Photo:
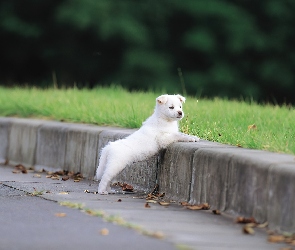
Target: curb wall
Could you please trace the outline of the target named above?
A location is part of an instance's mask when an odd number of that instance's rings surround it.
[[[177,201],[188,201],[194,204],[208,202],[212,209],[218,209],[236,215],[248,217],[252,216],[260,223],[267,221],[272,231],[295,233],[295,156],[264,151],[246,149],[202,140],[196,143],[175,143],[146,161],[135,163],[127,167],[117,176],[116,180],[129,183],[139,190],[148,192],[152,190],[155,184],[159,184],[161,192],[165,192],[167,198]],[[52,121],[0,117],[0,163],[8,162],[12,165],[22,164],[27,167],[32,167],[37,170],[45,169],[47,171],[65,170],[82,173],[84,177],[93,178],[98,164],[100,150],[109,142],[126,137],[136,130],[80,124],[65,123]]]

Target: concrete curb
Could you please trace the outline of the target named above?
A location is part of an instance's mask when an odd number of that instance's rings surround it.
[[[117,177],[118,181],[131,183],[135,188],[145,191],[150,191],[158,182],[161,192],[165,192],[167,197],[176,201],[188,201],[192,203],[199,203],[208,202],[212,208],[244,216],[253,216],[260,223],[268,221],[270,230],[295,233],[295,156],[240,148],[201,140],[197,143],[175,143],[157,155],[146,161],[133,164],[124,169]],[[12,118],[0,118],[0,162],[9,161],[10,165],[22,164],[28,167],[50,171],[54,171],[62,169],[82,173],[85,177],[93,178],[99,158],[100,149],[109,142],[125,137],[135,130],[104,127],[100,127],[92,125],[63,123],[50,121]]]

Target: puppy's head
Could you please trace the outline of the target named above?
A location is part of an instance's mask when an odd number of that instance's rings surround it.
[[[179,120],[183,118],[184,114],[183,110],[182,109],[182,105],[185,101],[185,98],[179,94],[175,95],[169,95],[165,94],[160,96],[156,99],[157,103],[156,107],[156,111],[162,116],[168,120]]]

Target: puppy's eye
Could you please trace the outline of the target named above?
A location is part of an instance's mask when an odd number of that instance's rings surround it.
[[[172,106],[170,107],[168,108],[170,109],[174,109],[174,107]]]

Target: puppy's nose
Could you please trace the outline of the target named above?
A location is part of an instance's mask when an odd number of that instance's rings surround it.
[[[181,115],[182,115],[182,111],[178,111],[178,114]]]

